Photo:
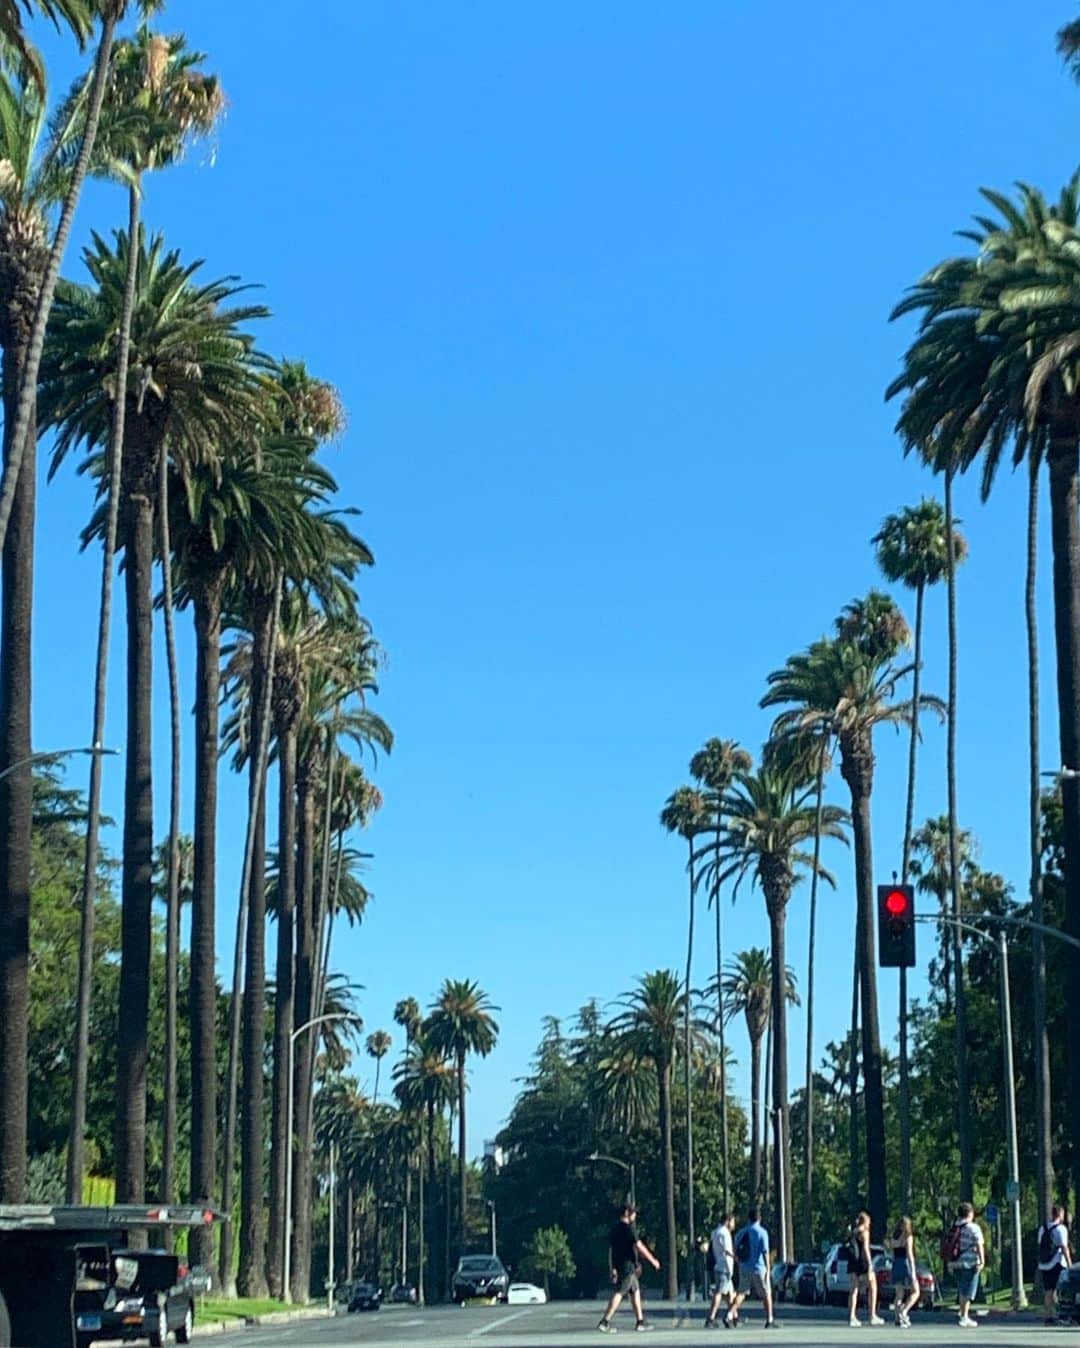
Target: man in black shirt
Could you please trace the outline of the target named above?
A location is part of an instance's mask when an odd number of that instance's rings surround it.
[[[636,1319],[636,1330],[641,1331],[652,1327],[644,1319],[639,1279],[639,1257],[651,1264],[655,1271],[659,1271],[660,1263],[639,1237],[635,1226],[636,1208],[626,1203],[610,1235],[611,1280],[615,1287],[598,1327],[601,1332],[614,1332],[611,1320],[623,1297],[629,1295]]]

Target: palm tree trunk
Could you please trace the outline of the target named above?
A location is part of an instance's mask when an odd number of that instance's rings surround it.
[[[849,1157],[848,1210],[853,1214],[861,1207],[859,1185],[860,1166],[859,1161],[858,1069],[859,1003],[861,957],[861,932],[857,925],[852,985],[852,1005],[849,1047]]]
[[[662,1148],[663,1182],[663,1196],[665,1216],[666,1248],[666,1261],[664,1270],[665,1298],[673,1301],[678,1294],[677,1257],[677,1232],[676,1225],[671,1084],[672,1066],[671,1062],[659,1062],[657,1067]]]
[[[448,1110],[447,1147],[447,1163],[444,1169],[442,1250],[443,1264],[441,1276],[443,1289],[443,1297],[449,1297],[451,1273],[452,1215],[452,1172],[451,1141],[453,1134],[453,1107]]]
[[[910,1212],[912,1207],[912,1176],[908,1031],[908,1002],[907,969],[902,966],[899,971],[899,1101],[901,1205],[904,1212]],[[916,607],[914,637],[914,661],[912,699],[912,710],[904,832],[902,846],[901,883],[907,884],[914,820],[919,732],[918,728],[921,676],[925,584],[920,581],[916,588]]]
[[[716,977],[718,1012],[717,1026],[720,1062],[720,1109],[722,1184],[722,1205],[725,1213],[729,1211],[730,1198],[729,1177],[729,1136],[727,1100],[726,1047],[725,1041],[726,1023],[723,989],[723,948],[721,902],[719,875],[719,865],[717,871],[717,880],[714,893],[716,936]],[[717,845],[717,857],[720,851],[720,813],[718,809]]]
[[[77,982],[75,1038],[72,1073],[72,1103],[67,1165],[67,1202],[81,1204],[85,1163],[85,1135],[89,1058],[89,1022],[93,972],[93,952],[100,825],[102,758],[96,755],[91,758],[84,865],[79,962]],[[113,398],[108,457],[107,525],[103,547],[91,746],[102,746],[105,735],[108,655],[111,626],[113,584],[121,489],[121,477],[127,397]],[[128,256],[117,348],[116,388],[126,390],[130,351],[130,338],[137,277],[140,188],[137,182],[129,188]],[[172,1170],[171,1151],[166,1139],[163,1156],[163,1164]],[[166,1090],[174,1089],[166,1074]]]
[[[691,1042],[691,986],[695,908],[695,883],[692,838],[689,838],[689,905],[687,957],[685,983],[684,1034],[684,1072],[686,1136],[687,1228],[688,1235],[687,1300],[693,1301],[695,1286],[695,1236],[692,1084],[693,1080]]]
[[[1025,604],[1028,653],[1029,707],[1029,782],[1030,894],[1032,921],[1040,924],[1045,922],[1041,866],[1042,844],[1039,712],[1040,706],[1038,621],[1037,612],[1039,460],[1033,457],[1029,470]],[[1036,1206],[1040,1223],[1048,1222],[1053,1196],[1051,1071],[1046,1016],[1046,962],[1044,936],[1037,928],[1032,931],[1035,1110],[1037,1163]]]
[[[464,1051],[458,1051],[457,1058],[458,1109],[458,1256],[466,1253],[467,1206],[468,1200],[466,1158],[466,1059]]]
[[[790,1259],[794,1246],[788,1097],[786,915],[786,901],[778,898],[768,904],[769,914],[771,957],[771,991],[773,1026],[772,1101],[775,1130],[774,1161],[775,1175],[774,1192],[783,1214],[782,1233],[782,1257]]]
[[[217,1113],[215,932],[217,791],[218,787],[221,617],[220,591],[216,585],[203,587],[194,598],[196,649],[194,862],[193,871],[190,990],[192,1113],[191,1193],[193,1201],[210,1201],[216,1190]],[[193,1263],[209,1264],[212,1254],[212,1231],[195,1231],[189,1241]],[[231,1241],[223,1236],[222,1245],[231,1246]]]
[[[429,1264],[428,1268],[427,1287],[429,1295],[436,1301],[442,1300],[442,1295],[438,1287],[438,1225],[437,1160],[435,1142],[435,1107],[432,1098],[425,1101],[427,1150],[427,1170],[432,1190],[432,1194],[428,1204],[428,1232],[427,1249]]]
[[[159,527],[162,568],[163,610],[170,711],[170,793],[166,893],[165,1018],[165,1062],[162,1176],[163,1197],[167,1203],[175,1202],[177,1194],[178,1102],[178,1028],[180,921],[181,749],[182,743],[180,693],[174,614],[169,513],[168,452],[163,443],[158,457]],[[167,1242],[172,1240],[171,1231],[166,1233]]]
[[[822,830],[825,763],[830,738],[823,728],[817,768],[815,828],[809,914],[808,959],[806,987],[805,1135],[804,1142],[804,1189],[803,1250],[814,1251],[813,1192],[814,1136],[814,1114],[815,1110],[813,1037],[814,1033],[814,986],[817,901]]]
[[[126,5],[126,0],[115,0],[103,13],[101,36],[96,54],[87,107],[86,120],[77,158],[73,168],[39,292],[25,357],[21,370],[10,436],[6,434],[9,422],[5,417],[5,445],[7,449],[0,486],[0,551],[4,546],[26,449],[36,450],[35,421],[38,377],[48,322],[57,283],[81,190],[89,168],[100,121],[116,27]]]
[[[857,894],[858,952],[860,971],[860,999],[862,1011],[862,1042],[869,1208],[875,1240],[883,1238],[888,1218],[882,1066],[877,996],[874,888],[870,799],[872,782],[873,755],[869,744],[849,745],[843,762],[852,797],[852,825]]]
[[[417,1303],[421,1306],[426,1305],[425,1290],[425,1260],[426,1256],[425,1243],[425,1181],[426,1159],[423,1153],[423,1144],[422,1142],[418,1171],[418,1184],[417,1239],[418,1243],[417,1262]]]
[[[751,1172],[750,1199],[751,1205],[759,1203],[761,1195],[761,1065],[762,1051],[760,1034],[756,1036],[750,1031],[751,1053]]]
[[[1055,630],[1056,642],[1060,757],[1061,767],[1080,770],[1080,524],[1078,520],[1078,477],[1080,462],[1075,434],[1052,439],[1049,458]],[[1061,783],[1065,861],[1065,929],[1075,938],[1080,939],[1080,779],[1066,776]],[[1074,1191],[1080,1181],[1080,1048],[1075,1035],[1067,1035],[1069,1088],[1068,1127]],[[1066,952],[1067,986],[1080,986],[1080,951],[1070,945]]]
[[[772,1100],[773,1026],[770,996],[770,1007],[765,1038],[764,1101],[762,1124],[762,1186],[761,1205],[764,1209],[769,1204],[772,1173],[772,1157],[770,1145],[770,1121],[772,1113]]]
[[[244,878],[248,896],[242,1056],[243,1062],[243,1094],[241,1112],[241,1218],[238,1287],[242,1297],[266,1296],[264,1196],[265,1143],[264,1076],[266,997],[265,956],[266,916],[265,861],[266,839],[266,777],[270,742],[272,697],[283,577],[279,571],[269,606],[257,604],[253,622],[252,719],[249,807],[252,825]]]
[[[849,1046],[849,1150],[848,1209],[853,1215],[861,1205],[859,1194],[859,1172],[858,1064],[859,1004],[859,992],[861,957],[861,938],[857,929],[856,938],[856,948],[852,984],[852,1005]]]
[[[297,1037],[293,1080],[295,1135],[293,1166],[293,1204],[292,1295],[295,1302],[305,1304],[310,1294],[311,1218],[311,1143],[310,1082],[317,1030],[311,1030]],[[296,984],[295,989],[294,1032],[312,1020],[314,937],[313,927],[314,907],[315,791],[311,760],[297,770]]]
[[[29,765],[0,779],[0,1202],[19,1203],[25,1200],[27,1145],[28,1053],[31,851],[33,811],[33,772]],[[31,683],[36,454],[26,455],[14,499],[11,526],[3,548],[3,588],[0,625],[0,767],[7,769],[31,755]],[[11,437],[7,434],[18,393],[21,361],[14,351],[5,350],[3,361],[4,451],[6,463],[11,456]]]
[[[962,897],[959,867],[956,755],[957,669],[957,638],[955,560],[953,551],[952,472],[951,467],[945,472],[944,489],[947,554],[948,656],[947,770],[948,817],[951,912],[954,922],[959,922],[962,910]],[[961,932],[954,924],[952,935],[956,1054],[957,1058],[957,1122],[961,1191],[966,1198],[973,1194],[973,1177],[969,1113],[967,1055],[966,1002]]]
[[[284,1294],[283,1271],[285,1241],[288,1237],[288,1216],[285,1210],[287,1151],[293,1140],[287,1136],[288,1097],[291,1087],[288,1068],[290,1039],[294,1021],[294,954],[296,819],[296,759],[297,747],[295,722],[286,720],[278,723],[279,822],[278,831],[279,896],[275,974],[275,1015],[273,1055],[271,1139],[271,1190],[267,1277],[272,1294],[279,1297]]]

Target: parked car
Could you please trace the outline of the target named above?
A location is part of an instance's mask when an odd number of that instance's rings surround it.
[[[84,1261],[79,1269],[74,1297],[77,1348],[86,1348],[97,1339],[145,1340],[157,1348],[173,1333],[180,1344],[191,1342],[195,1318],[195,1294],[187,1267],[175,1255],[163,1250],[133,1250],[122,1248],[106,1252],[111,1267],[104,1267],[105,1252]]]
[[[547,1300],[546,1294],[542,1288],[530,1283],[515,1282],[510,1284],[507,1299],[507,1303],[511,1305],[546,1304]]]
[[[791,1276],[797,1268],[797,1264],[791,1261],[777,1261],[770,1270],[770,1277],[774,1300],[786,1301],[788,1297]]]
[[[353,1286],[348,1305],[348,1312],[371,1311],[378,1311],[381,1307],[383,1296],[383,1290],[377,1284],[369,1281],[358,1281]]]
[[[916,1260],[916,1275],[920,1290],[919,1310],[936,1310],[940,1300],[937,1279],[928,1264]],[[874,1267],[878,1282],[878,1298],[881,1305],[895,1301],[895,1288],[892,1283],[892,1257],[886,1254],[882,1254],[874,1259]]]
[[[832,1245],[826,1255],[824,1263],[826,1299],[829,1303],[840,1305],[846,1304],[850,1286],[850,1279],[847,1266],[847,1242],[839,1242]],[[883,1247],[876,1244],[870,1246],[872,1262],[885,1253]]]
[[[1062,1319],[1080,1323],[1080,1263],[1075,1263],[1061,1273],[1057,1286],[1057,1301],[1059,1314]]]
[[[398,1304],[415,1304],[418,1299],[417,1289],[409,1283],[399,1283],[391,1288],[390,1299],[391,1303]]]
[[[470,1299],[485,1299],[507,1301],[510,1283],[509,1272],[496,1256],[483,1254],[463,1255],[459,1260],[452,1280],[451,1291],[454,1302],[462,1306]]]
[[[795,1299],[799,1304],[820,1305],[825,1304],[825,1282],[824,1265],[817,1262],[805,1262],[797,1266],[795,1277]]]

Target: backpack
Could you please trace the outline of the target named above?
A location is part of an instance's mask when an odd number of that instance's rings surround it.
[[[735,1245],[735,1253],[737,1258],[741,1264],[749,1264],[751,1256],[751,1241],[749,1228],[744,1228],[738,1235]]]
[[[1059,1223],[1051,1223],[1042,1227],[1039,1234],[1038,1255],[1039,1263],[1048,1263],[1054,1258],[1056,1247],[1052,1233]]]
[[[941,1251],[943,1260],[948,1264],[954,1263],[960,1259],[962,1244],[962,1226],[958,1222],[948,1231],[942,1241]]]

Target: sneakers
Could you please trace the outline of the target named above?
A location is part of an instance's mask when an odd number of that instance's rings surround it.
[[[885,1324],[885,1320],[880,1316],[875,1314],[870,1317],[869,1324],[872,1326],[882,1326]]]
[[[958,1319],[958,1326],[965,1328],[978,1328],[978,1322],[969,1315],[966,1315]]]
[[[718,1321],[714,1317],[708,1316],[704,1322],[704,1329],[716,1329]]]
[[[766,1329],[777,1329],[780,1327],[780,1323],[775,1319],[770,1319],[765,1322],[764,1327]]]
[[[635,1332],[646,1332],[651,1331],[654,1327],[651,1322],[644,1320],[636,1321]]]
[[[851,1316],[849,1319],[849,1328],[855,1328],[862,1327],[862,1322],[855,1316]]]
[[[617,1333],[616,1327],[609,1321],[605,1318],[601,1318],[597,1327],[598,1330],[603,1333]]]

